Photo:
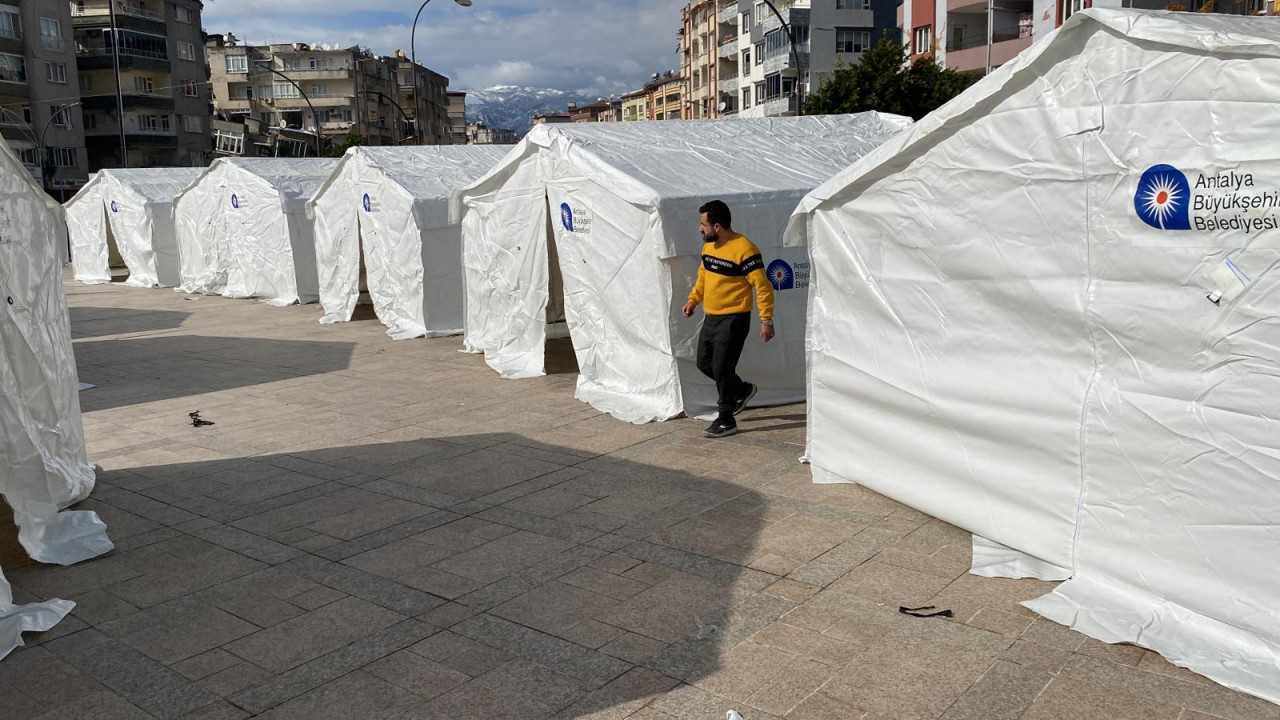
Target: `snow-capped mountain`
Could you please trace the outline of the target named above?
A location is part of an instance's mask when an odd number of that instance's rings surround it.
[[[466,100],[468,122],[481,122],[492,128],[510,128],[522,137],[531,128],[533,115],[557,112],[564,112],[568,103],[573,102],[584,104],[596,101],[599,97],[585,92],[508,86],[497,86],[484,90],[468,90]]]

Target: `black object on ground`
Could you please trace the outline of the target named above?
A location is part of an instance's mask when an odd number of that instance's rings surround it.
[[[188,413],[194,427],[210,426],[216,424],[212,421],[205,420],[200,417],[200,411]]]
[[[910,608],[903,606],[899,606],[899,612],[903,614],[921,618],[942,617],[954,617],[954,612],[949,609],[932,612],[924,612],[927,611],[932,611],[936,610],[935,606],[926,606],[915,608]]]

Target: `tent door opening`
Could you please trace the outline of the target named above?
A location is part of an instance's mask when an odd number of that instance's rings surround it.
[[[547,342],[545,347],[544,366],[546,374],[558,374],[577,373],[579,369],[566,318],[564,285],[555,238],[553,216],[548,199],[546,218],[546,235],[548,247],[547,255],[549,286],[546,312],[547,326]]]
[[[351,320],[376,318],[376,315],[373,310],[372,298],[369,292],[364,237],[363,219],[357,213],[357,236],[358,272],[358,297],[356,303],[356,309]]]
[[[108,271],[113,282],[120,282],[128,279],[130,275],[127,265],[120,252],[113,232],[108,210],[103,207],[103,225],[105,232],[108,254]]]

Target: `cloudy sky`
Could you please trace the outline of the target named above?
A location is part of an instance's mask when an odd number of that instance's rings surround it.
[[[518,85],[610,94],[638,88],[654,72],[679,67],[675,50],[683,0],[474,0],[474,6],[463,9],[450,0],[430,0],[418,23],[416,39],[418,61],[451,78],[451,88],[482,89],[497,85]],[[410,30],[419,0],[205,0],[204,27],[208,33],[231,33],[248,42],[287,42],[360,44],[382,55],[409,48]]]

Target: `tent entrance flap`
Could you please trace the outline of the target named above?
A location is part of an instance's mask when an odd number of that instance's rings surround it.
[[[357,213],[357,231],[358,289],[357,305],[373,303],[369,292],[367,268],[365,257],[365,246],[364,237],[365,233],[363,225],[364,221]]]
[[[127,279],[129,275],[127,266],[120,252],[117,241],[108,216],[105,205],[102,210],[103,216],[103,225],[105,232],[108,254],[108,268],[113,279],[119,278],[121,280]]]
[[[544,198],[547,204],[546,221],[546,238],[548,249],[548,299],[546,309],[546,320],[547,324],[546,337],[550,339],[569,338],[569,332],[565,311],[564,282],[555,240],[555,235],[549,198]]]

